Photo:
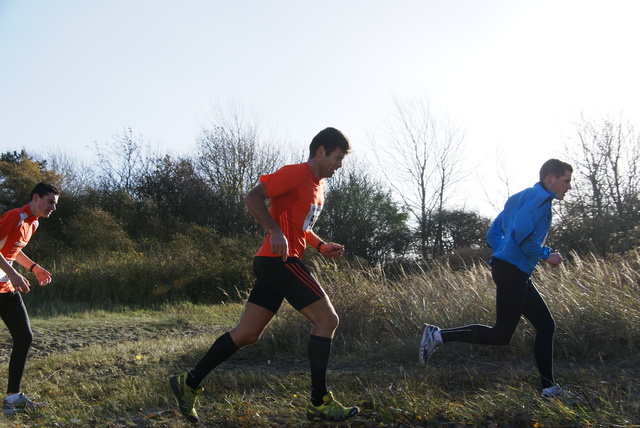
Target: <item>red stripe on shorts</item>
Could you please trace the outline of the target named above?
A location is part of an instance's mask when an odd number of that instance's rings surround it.
[[[320,297],[325,296],[320,286],[315,279],[298,264],[285,264],[286,267],[290,269],[293,274],[311,289],[314,293]]]

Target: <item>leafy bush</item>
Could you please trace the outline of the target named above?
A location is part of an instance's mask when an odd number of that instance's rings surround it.
[[[112,215],[97,207],[87,207],[80,210],[78,214],[70,219],[68,224],[65,229],[65,233],[67,240],[74,249],[89,253],[117,252],[124,253],[131,252],[134,248],[134,243],[128,236],[120,224],[116,221]]]
[[[125,252],[114,250],[126,244],[134,245],[122,235],[115,248],[115,243],[104,244],[100,252],[83,250],[83,246],[59,256],[47,266],[52,273],[54,282],[31,297],[36,305],[38,301],[60,300],[71,302],[94,302],[97,306],[121,303],[138,306],[165,300],[187,300],[210,303],[238,299],[242,292],[251,286],[253,253],[257,247],[256,237],[248,236],[238,239],[221,238],[211,229],[193,225],[186,225],[167,243],[148,243],[145,251],[129,250]],[[95,218],[110,219],[109,215],[99,211]]]

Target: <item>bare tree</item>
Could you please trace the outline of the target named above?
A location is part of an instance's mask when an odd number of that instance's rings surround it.
[[[485,196],[485,201],[497,212],[502,211],[504,203],[511,195],[512,184],[516,175],[516,172],[506,159],[503,150],[499,149],[496,149],[495,164],[495,171],[499,183],[501,184],[496,192],[496,185],[489,188],[483,186],[483,192]],[[478,182],[483,182],[486,180],[482,177],[477,177]]]
[[[356,159],[351,159],[328,181],[329,187],[322,212],[314,229],[319,231],[320,235],[344,244],[349,254],[363,258],[372,265],[384,266],[402,258],[410,240],[410,230],[407,224],[408,215],[391,196],[389,191],[368,173],[366,165]]]
[[[115,136],[113,140],[100,145],[95,141],[94,148],[98,160],[97,164],[100,171],[98,178],[98,183],[101,190],[110,192],[123,191],[131,197],[135,197],[139,179],[143,172],[147,170],[150,162],[153,158],[150,154],[149,144],[140,136],[134,135],[131,128],[127,128],[121,136]]]
[[[564,236],[576,249],[593,250],[603,254],[607,252],[610,238],[613,234],[630,230],[640,223],[640,135],[629,121],[620,117],[606,117],[598,120],[582,115],[576,125],[576,134],[564,145],[569,161],[574,165],[573,188],[560,212]]]
[[[216,227],[221,233],[230,233],[254,229],[255,223],[246,211],[243,200],[244,194],[258,182],[260,176],[272,172],[283,164],[283,157],[273,142],[263,140],[260,134],[258,120],[236,104],[231,103],[225,108],[220,107],[215,110],[210,129],[203,129],[202,134],[197,141],[197,163],[199,172],[211,187],[216,199],[217,222]]]
[[[76,197],[85,193],[89,188],[95,184],[95,174],[90,166],[67,152],[57,149],[53,149],[45,152],[44,157],[48,162],[52,170],[56,171],[61,177],[60,187],[68,194]]]
[[[440,255],[444,250],[444,230],[439,221],[454,186],[469,175],[462,168],[464,141],[467,132],[455,124],[450,118],[432,114],[428,100],[422,95],[407,99],[393,98],[393,109],[382,129],[382,135],[378,138],[374,138],[375,153],[383,173],[396,193],[407,207],[417,223],[417,249],[424,258],[431,259]]]

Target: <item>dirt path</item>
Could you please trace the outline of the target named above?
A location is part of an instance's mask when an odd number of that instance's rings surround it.
[[[151,321],[142,321],[135,319],[122,319],[108,320],[104,319],[92,320],[84,319],[80,320],[70,319],[62,324],[56,324],[49,322],[32,322],[32,328],[34,337],[29,356],[30,360],[47,357],[55,353],[66,353],[85,348],[97,344],[106,345],[124,342],[132,342],[178,335],[182,337],[189,337],[220,332],[225,328],[221,326],[205,324],[201,325],[184,325],[178,328],[175,324],[169,325]],[[8,361],[12,347],[12,340],[6,328],[0,328],[0,362]]]

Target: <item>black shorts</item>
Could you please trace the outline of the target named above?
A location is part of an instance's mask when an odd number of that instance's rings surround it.
[[[323,298],[326,294],[318,282],[303,263],[297,258],[289,257],[284,263],[280,257],[265,257],[261,256],[254,258],[253,264],[256,280],[248,299],[248,301],[276,313],[285,299],[298,311]]]

